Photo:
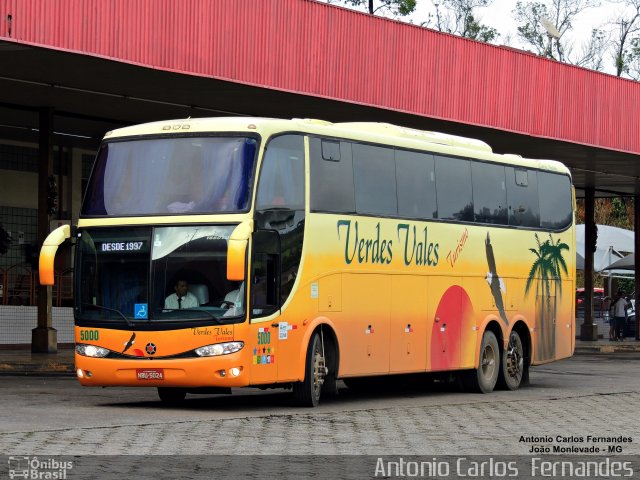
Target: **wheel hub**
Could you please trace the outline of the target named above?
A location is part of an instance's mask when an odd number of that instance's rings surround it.
[[[522,371],[523,362],[523,358],[517,346],[510,342],[509,348],[507,352],[507,371],[509,375],[513,377],[517,377]]]
[[[314,386],[317,390],[323,385],[325,377],[327,373],[327,369],[325,363],[325,358],[318,352],[316,352],[314,360],[314,372],[313,376],[314,382]]]
[[[495,353],[491,346],[487,345],[483,352],[482,361],[482,369],[485,374],[490,374],[495,367]]]

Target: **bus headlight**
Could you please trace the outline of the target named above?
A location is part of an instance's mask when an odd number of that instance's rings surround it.
[[[76,344],[76,352],[81,355],[89,357],[99,358],[106,357],[110,352],[109,350],[104,348],[92,345],[82,344]]]
[[[242,349],[245,343],[237,341],[239,342],[229,342],[209,345],[195,349],[196,354],[203,357],[224,355],[234,353]]]

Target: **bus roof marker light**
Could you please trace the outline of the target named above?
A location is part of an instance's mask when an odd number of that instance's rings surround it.
[[[257,128],[255,124],[250,124],[246,127],[249,129],[251,129],[255,130]]]

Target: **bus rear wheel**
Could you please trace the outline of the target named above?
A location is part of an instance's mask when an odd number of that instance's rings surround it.
[[[186,394],[186,390],[180,388],[158,387],[158,394],[161,401],[166,404],[171,405],[176,405],[181,403],[185,400]]]
[[[515,390],[519,388],[522,382],[526,368],[524,358],[524,349],[520,336],[517,332],[512,331],[509,337],[509,343],[507,347],[503,352],[501,365],[499,382],[500,386],[510,390]]]
[[[311,338],[307,352],[305,367],[305,376],[303,381],[294,383],[293,388],[293,393],[295,404],[304,407],[316,407],[319,403],[323,383],[327,372],[325,358],[323,354],[322,343],[319,333],[314,333]]]
[[[485,331],[483,335],[479,358],[479,364],[477,369],[467,372],[463,380],[465,388],[470,391],[484,393],[489,393],[493,391],[498,379],[500,364],[500,356],[498,342],[494,333],[490,331]]]

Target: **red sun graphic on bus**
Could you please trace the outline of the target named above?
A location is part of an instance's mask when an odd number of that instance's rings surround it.
[[[461,286],[455,285],[448,288],[441,298],[436,311],[432,330],[430,351],[431,363],[431,369],[435,371],[442,370],[448,370],[456,368],[460,365],[461,357],[461,337],[463,330],[470,331],[473,319],[473,310],[471,301],[466,291]]]

